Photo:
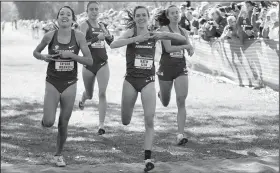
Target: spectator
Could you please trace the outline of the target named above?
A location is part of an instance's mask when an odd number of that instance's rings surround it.
[[[245,39],[252,38],[256,38],[257,36],[258,29],[256,25],[256,20],[257,16],[256,12],[256,8],[254,8],[254,6],[255,4],[250,1],[246,1],[245,3],[246,4],[242,6],[240,13],[237,20],[238,29],[238,33],[240,38],[241,43],[243,44]]]
[[[209,14],[210,14],[210,15],[213,20],[213,25],[216,29],[216,37],[220,37],[222,34],[224,30],[224,28],[227,24],[227,22],[226,18],[222,17],[221,14],[220,10],[216,9],[212,9]]]
[[[232,40],[236,39],[235,40],[239,38],[238,33],[236,21],[236,18],[233,16],[229,16],[228,18],[227,16],[227,21],[228,25],[224,28],[223,35],[222,33],[221,39],[234,39]]]
[[[267,16],[267,20],[265,22],[263,30],[263,34],[262,32],[264,38],[275,39],[279,39],[279,22],[278,13],[277,9],[272,9],[268,12]]]
[[[197,35],[199,27],[199,25],[198,21],[194,18],[192,14],[194,12],[191,10],[192,9],[186,11],[186,17],[189,22],[190,26],[190,35],[195,35],[193,34]]]
[[[187,5],[186,4],[182,4],[180,8],[181,10],[182,16],[181,14],[181,19],[179,23],[179,27],[180,26],[188,31],[192,30],[190,28],[190,23],[185,14]]]

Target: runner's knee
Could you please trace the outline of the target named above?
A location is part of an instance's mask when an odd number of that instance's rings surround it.
[[[106,92],[104,91],[99,91],[99,98],[106,98]]]
[[[46,127],[52,127],[53,126],[55,121],[54,120],[50,120],[46,119],[48,120],[43,120],[43,126]]]
[[[129,125],[130,123],[130,119],[124,118],[122,118],[122,124],[125,125]]]
[[[176,99],[178,108],[179,107],[185,107],[185,101],[187,96],[185,95],[181,96],[177,96]]]
[[[131,117],[128,113],[122,111],[122,116],[121,117],[123,126],[124,125],[129,125],[131,120],[130,116]]]
[[[150,114],[150,115],[145,116],[145,127],[148,128],[153,128],[154,126],[154,115]]]
[[[67,127],[69,122],[69,118],[59,118],[58,127]]]

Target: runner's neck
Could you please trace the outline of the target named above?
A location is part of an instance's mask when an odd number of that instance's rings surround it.
[[[99,28],[98,21],[96,20],[88,19],[88,20],[92,27]]]
[[[173,32],[180,32],[178,23],[170,23],[169,25]]]
[[[63,36],[67,36],[71,35],[71,28],[61,28],[61,26],[58,30],[58,34]]]
[[[149,32],[148,28],[146,27],[137,27],[137,35],[145,34]]]

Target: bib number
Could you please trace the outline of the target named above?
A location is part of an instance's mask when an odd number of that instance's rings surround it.
[[[91,47],[94,48],[104,48],[105,46],[105,45],[104,41],[100,41],[100,40],[96,42],[91,44]]]
[[[61,62],[57,61],[55,63],[55,67],[56,71],[72,71],[74,68],[74,61]]]
[[[134,63],[134,65],[136,68],[145,69],[151,69],[153,66],[153,59],[150,57],[143,57],[140,55],[136,55]]]
[[[174,58],[183,58],[184,57],[184,53],[182,49],[181,51],[177,52],[174,52],[170,53],[170,56]]]

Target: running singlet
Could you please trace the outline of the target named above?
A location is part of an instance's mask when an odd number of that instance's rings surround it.
[[[95,64],[104,63],[102,62],[107,61],[108,58],[105,46],[105,40],[101,41],[102,40],[97,40],[99,41],[90,44],[89,47],[93,59]],[[104,33],[99,23],[99,28],[95,28],[91,26],[91,24],[87,21],[86,21],[89,27],[86,33],[86,40],[88,41],[95,37],[97,37],[100,33]]]
[[[185,53],[184,50],[181,50],[177,52],[168,53],[165,49],[163,44],[162,46],[162,53],[160,63],[160,65],[165,66],[185,66],[186,64],[184,53]],[[182,45],[182,44],[175,40],[171,40],[171,46]],[[185,36],[185,35],[181,27],[179,27],[181,34],[181,35]],[[169,25],[168,26],[169,30],[173,33],[173,32]]]
[[[55,80],[62,80],[64,81],[77,80],[77,62],[72,60],[66,59],[60,59],[56,61],[50,61],[48,65],[47,74],[47,78],[51,78]],[[74,54],[78,55],[80,49],[76,41],[75,32],[74,30],[71,30],[71,39],[69,43],[67,44],[63,44],[58,42],[57,37],[58,30],[56,30],[52,39],[48,47],[48,53],[51,55],[60,53],[65,51],[69,51],[74,53]]]
[[[126,64],[127,68],[126,72],[126,76],[137,77],[147,77],[154,76],[155,74],[154,58],[155,56],[155,48],[156,40],[154,39],[149,39],[149,40],[142,42],[138,43],[138,42],[127,45],[126,54]],[[132,37],[135,37],[137,32],[136,28],[134,28],[134,33]]]

